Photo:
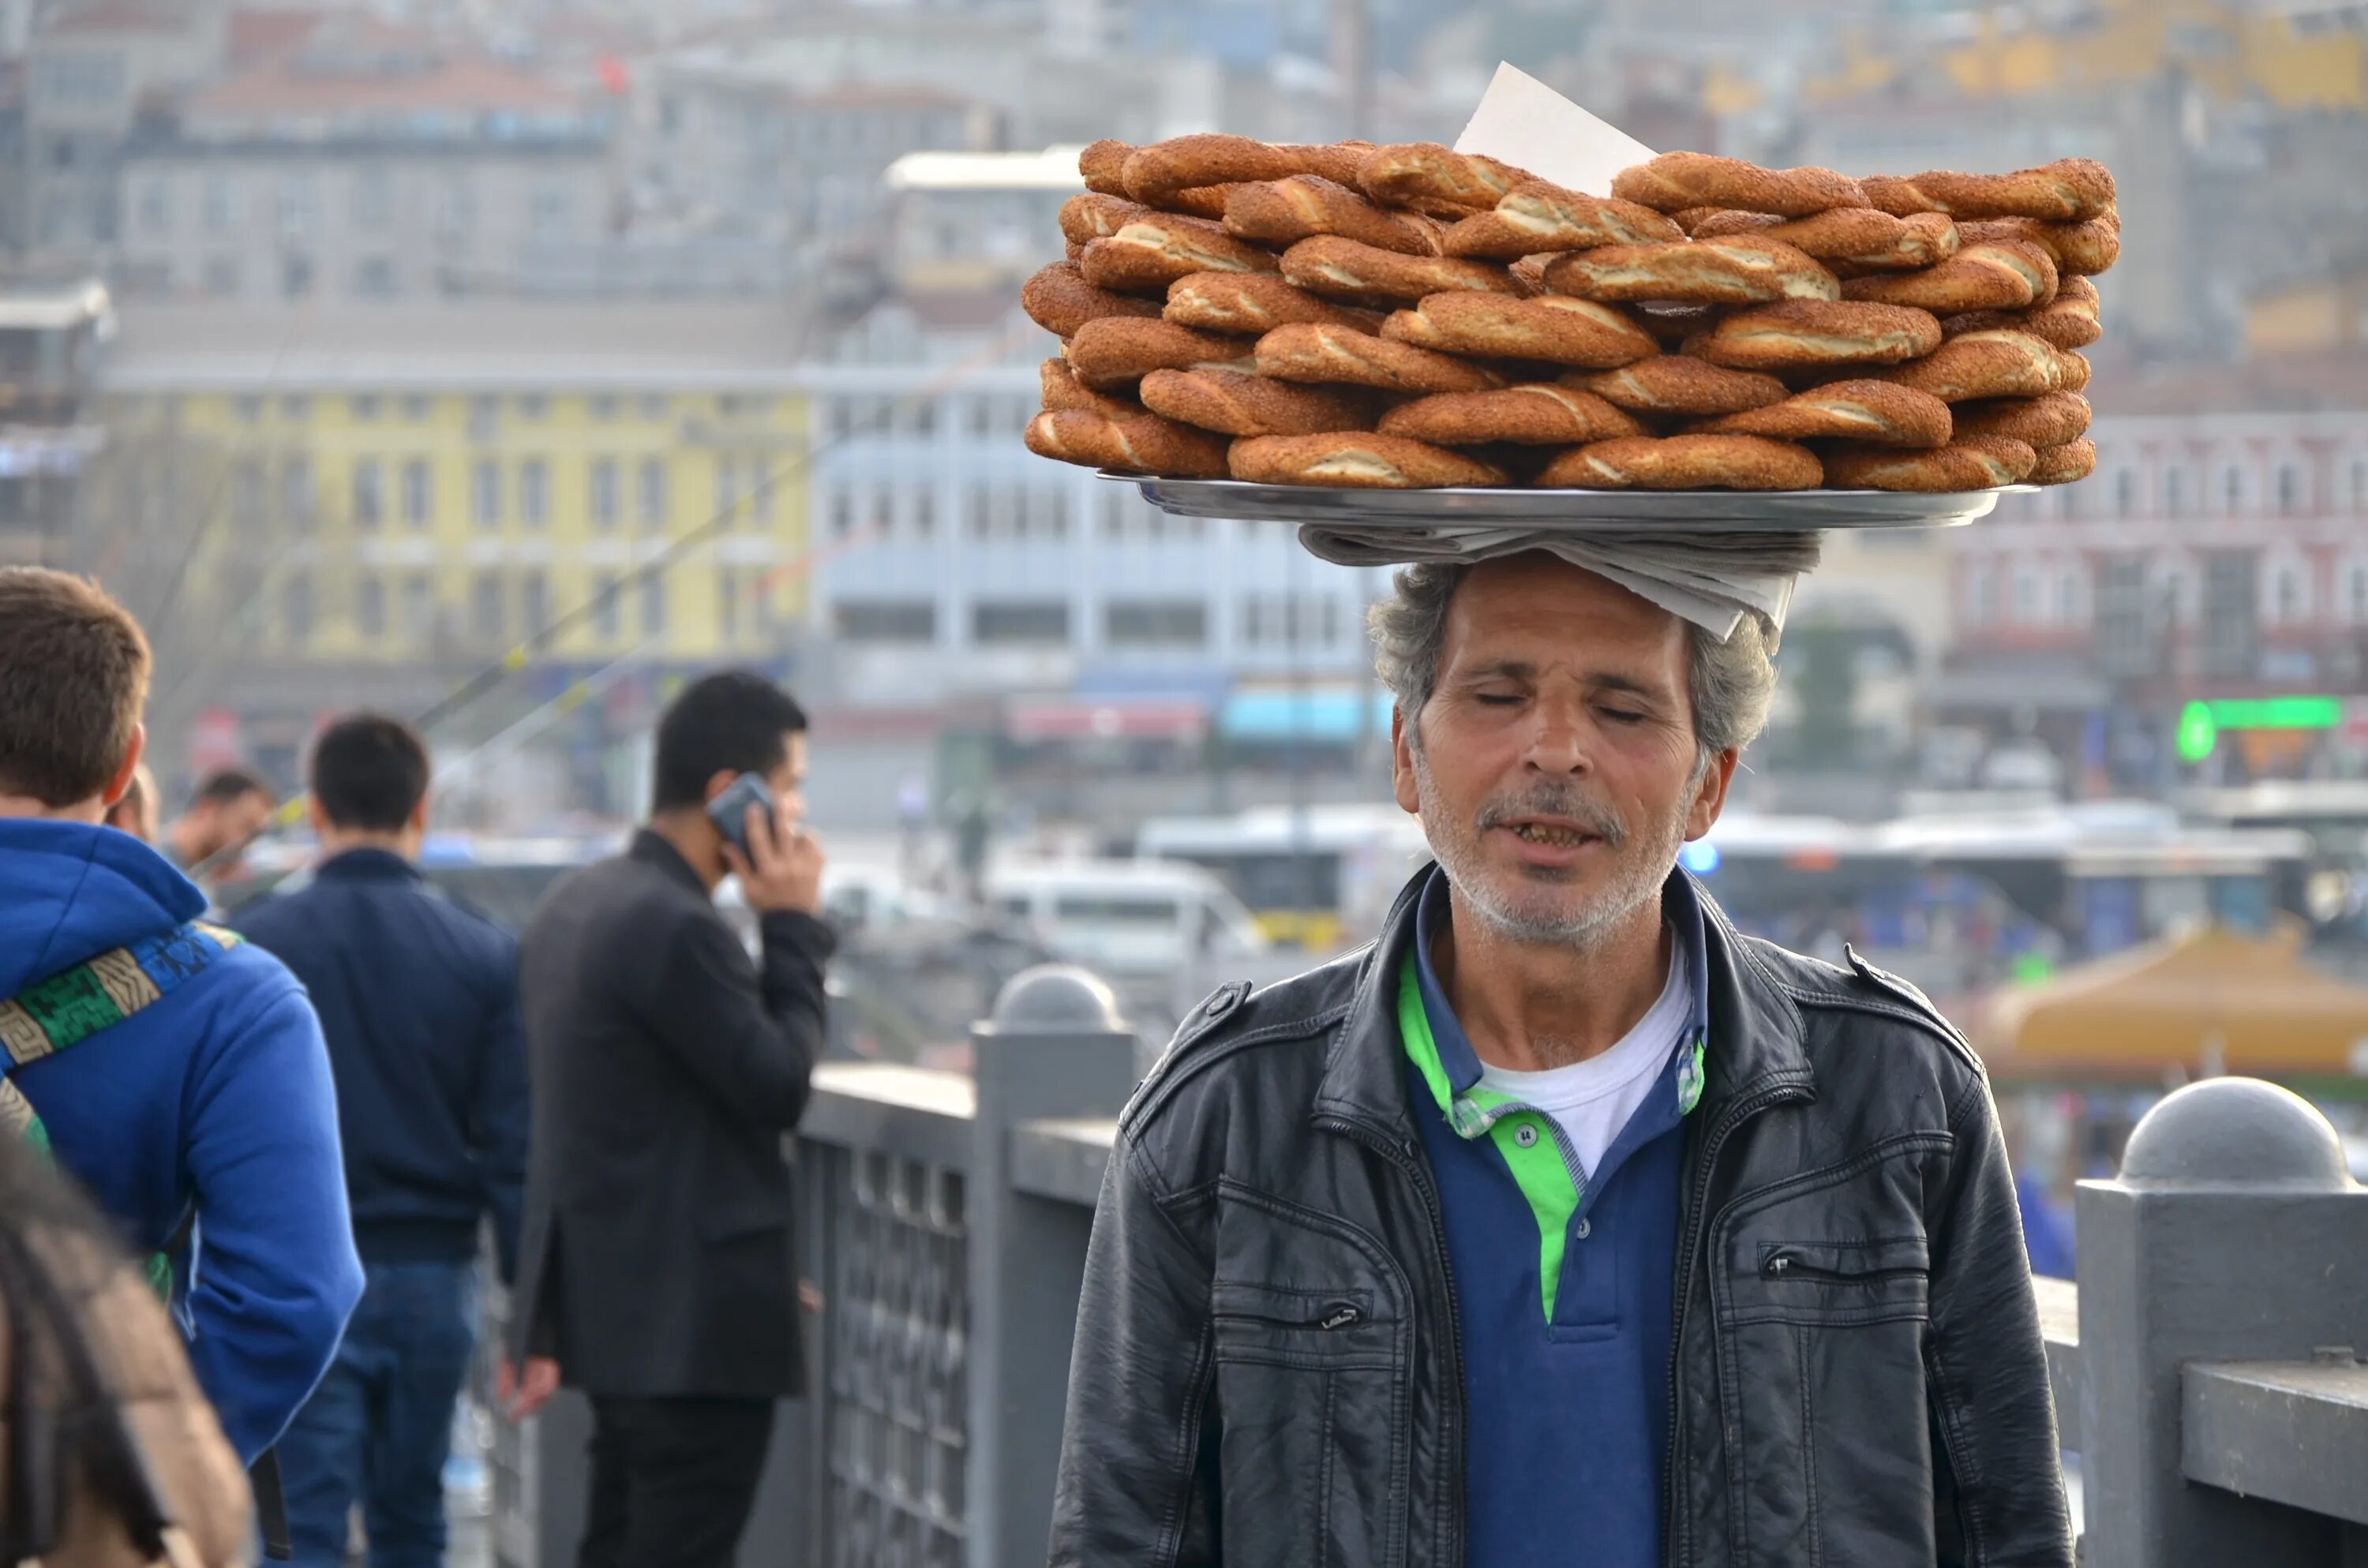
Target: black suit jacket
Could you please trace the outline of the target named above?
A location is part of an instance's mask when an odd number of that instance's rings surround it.
[[[825,1038],[824,966],[835,940],[819,920],[788,912],[762,915],[762,960],[754,963],[691,869],[665,839],[644,830],[624,855],[570,873],[548,892],[520,942],[520,988],[535,1097],[527,1217],[513,1316],[512,1354],[556,1355],[567,1384],[604,1394],[789,1397],[803,1392],[791,1236],[792,1190],[780,1142],[800,1119]]]

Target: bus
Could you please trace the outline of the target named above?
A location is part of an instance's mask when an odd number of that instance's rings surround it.
[[[1213,872],[1254,916],[1261,931],[1275,943],[1314,953],[1331,953],[1373,936],[1400,886],[1430,858],[1419,822],[1393,804],[1330,804],[1306,807],[1265,806],[1225,816],[1155,818],[1144,824],[1135,839],[1135,854],[1144,860],[1186,860]]]

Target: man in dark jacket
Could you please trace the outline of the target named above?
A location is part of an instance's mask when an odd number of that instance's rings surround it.
[[[805,717],[789,695],[752,672],[724,672],[691,684],[661,717],[655,741],[654,817],[624,855],[564,877],[546,896],[523,937],[521,979],[536,1098],[529,1218],[518,1307],[517,1349],[557,1355],[565,1382],[589,1393],[594,1415],[590,1502],[579,1562],[586,1568],[723,1568],[731,1562],[761,1473],[777,1400],[803,1392],[791,1244],[792,1194],[780,1141],[799,1122],[824,1038],[824,966],[834,942],[818,916],[823,853],[800,825]],[[764,778],[774,806],[743,812],[746,854],[726,840],[706,806],[747,772]],[[735,875],[762,933],[755,961],[710,900],[725,874]]]
[[[1675,860],[1715,822],[1740,751],[1763,723],[1773,679],[1763,628],[1748,615],[1723,640],[1575,565],[1531,556],[1406,571],[1373,620],[1381,673],[1395,695],[1395,795],[1423,824],[1437,862],[1408,885],[1376,945],[1260,994],[1227,986],[1190,1018],[1121,1121],[1085,1273],[1051,1556],[1056,1564],[1353,1563],[1361,1568],[2069,1568],[2071,1550],[2042,1342],[1996,1113],[1977,1059],[1918,992],[1857,960],[1838,969],[1738,936]]]
[[[420,736],[397,720],[367,713],[341,718],[322,733],[311,756],[311,811],[323,858],[302,890],[266,897],[241,912],[240,929],[302,979],[321,1017],[337,1090],[347,1193],[367,1286],[335,1362],[279,1446],[295,1562],[314,1568],[344,1563],[350,1506],[363,1501],[372,1568],[441,1568],[447,1538],[442,1486],[454,1409],[475,1346],[475,1263],[481,1218],[491,1213],[505,1278],[514,1270],[523,1197],[529,1119],[525,1054],[518,1006],[515,944],[504,932],[427,886],[416,865],[428,812],[429,757]]]

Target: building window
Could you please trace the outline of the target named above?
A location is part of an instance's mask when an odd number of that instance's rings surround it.
[[[2143,557],[2126,556],[2102,562],[2099,569],[2096,614],[2096,647],[2101,673],[2109,676],[2136,676],[2152,673],[2146,566]]]
[[[546,526],[549,519],[549,470],[545,459],[536,457],[524,460],[520,466],[518,477],[518,509],[521,522],[529,528],[539,529]]]
[[[309,418],[311,408],[311,399],[303,394],[290,393],[281,396],[279,411],[282,418],[290,422],[302,422]]]
[[[618,399],[612,394],[601,393],[589,398],[588,405],[590,416],[596,420],[606,421],[614,419],[618,413]]]
[[[2017,572],[2014,578],[2013,612],[2017,623],[2026,626],[2039,624],[2042,613],[2042,591],[2040,578],[2036,570],[2026,567]]]
[[[562,183],[551,180],[538,181],[529,196],[529,221],[532,233],[536,238],[550,239],[561,236],[567,229],[573,205],[573,193]]]
[[[590,468],[588,489],[593,525],[599,530],[613,531],[619,524],[619,476],[617,460],[602,457],[594,460]]]
[[[2192,505],[2191,485],[2187,470],[2182,465],[2174,465],[2165,470],[2163,475],[2163,511],[2168,517],[2180,517],[2187,515]]]
[[[761,454],[752,454],[747,460],[747,476],[753,517],[758,525],[769,527],[775,517],[774,493],[777,487],[777,477],[770,469],[768,458]]]
[[[1064,599],[982,601],[972,606],[972,641],[982,645],[1061,645],[1068,641],[1069,605]]]
[[[240,394],[233,401],[233,414],[243,423],[253,425],[260,418],[263,402],[259,396],[253,394]]]
[[[393,214],[394,179],[393,170],[381,165],[361,167],[355,175],[352,194],[353,218],[357,227],[365,232],[382,232],[392,224]]]
[[[652,568],[640,579],[641,621],[642,631],[645,637],[655,637],[666,631],[666,579],[662,569]]]
[[[434,596],[432,579],[426,573],[414,573],[404,580],[402,602],[402,629],[405,639],[416,643],[425,643],[435,636]]]
[[[518,401],[519,413],[523,419],[539,422],[546,418],[549,412],[549,397],[542,393],[529,393],[520,396]]]
[[[728,644],[737,637],[740,619],[740,584],[738,572],[730,566],[718,569],[716,579],[716,621],[720,639]]]
[[[481,395],[471,398],[468,423],[468,435],[475,442],[489,442],[495,439],[498,429],[499,400],[493,396]]]
[[[739,506],[738,468],[734,458],[726,456],[717,458],[715,472],[714,508],[722,528],[729,531]]]
[[[521,582],[520,609],[522,623],[522,640],[531,640],[541,635],[550,625],[551,618],[548,581],[541,571],[529,571],[523,575]]]
[[[2305,586],[2301,573],[2292,563],[2279,566],[2273,576],[2274,614],[2277,623],[2289,626],[2299,624],[2308,619],[2305,603]]]
[[[298,456],[289,460],[281,472],[282,517],[295,531],[310,531],[315,520],[314,489],[312,467],[308,458]]]
[[[284,236],[308,236],[314,229],[317,217],[317,189],[313,176],[306,173],[289,173],[281,177],[279,197],[279,216],[281,232]]]
[[[426,459],[413,458],[405,460],[401,474],[401,497],[402,517],[406,528],[416,532],[426,532],[430,526],[432,512],[432,481],[430,465]]]
[[[281,595],[281,617],[286,642],[291,646],[301,646],[309,642],[313,632],[313,614],[311,580],[308,574],[300,570],[290,572],[283,582]]]
[[[375,530],[382,522],[382,494],[380,464],[375,459],[363,459],[357,461],[352,471],[351,479],[353,517],[357,528],[368,530]]]
[[[311,257],[299,254],[289,254],[282,258],[280,278],[282,296],[292,301],[309,296],[313,286],[313,266]]]
[[[208,294],[218,298],[236,296],[242,286],[241,267],[235,257],[211,256],[205,261],[203,272],[203,288]]]
[[[2220,502],[2222,512],[2230,515],[2237,515],[2245,509],[2245,483],[2243,471],[2238,465],[2231,464],[2224,467],[2221,473]]]
[[[206,231],[214,233],[228,233],[235,224],[236,194],[233,176],[226,173],[211,173],[205,176],[201,187],[201,221]]]
[[[356,293],[370,298],[390,298],[396,293],[395,268],[393,259],[385,256],[366,257],[359,263],[356,275]]]
[[[260,529],[265,511],[265,474],[261,460],[243,457],[233,467],[231,491],[234,528],[242,533],[251,536]]]
[[[500,641],[504,635],[504,587],[500,574],[491,571],[482,571],[476,574],[472,586],[471,603],[472,630],[477,638],[485,642]]]
[[[480,459],[474,463],[472,475],[472,515],[474,525],[482,530],[496,528],[500,522],[501,502],[500,469],[495,460]]]
[[[140,183],[137,209],[138,222],[144,233],[161,235],[169,232],[173,224],[171,191],[167,179],[163,175],[150,175]]]
[[[2304,476],[2300,467],[2291,464],[2281,464],[2276,472],[2276,504],[2280,514],[2290,516],[2300,514],[2305,508]]]
[[[1112,647],[1204,647],[1207,641],[1207,608],[1203,601],[1189,599],[1112,600],[1105,606],[1105,640]]]
[[[2078,573],[2066,572],[2058,578],[2056,615],[2059,623],[2067,627],[2078,624],[2080,617],[2082,584]]]
[[[2134,516],[2137,508],[2137,474],[2131,469],[2123,468],[2116,471],[2113,480],[2113,505],[2116,517],[2126,517]]]
[[[2201,596],[2200,674],[2216,676],[2250,676],[2256,670],[2258,640],[2257,555],[2249,551],[2216,551],[2203,557]]]
[[[637,508],[640,526],[644,532],[659,532],[665,528],[667,511],[667,474],[665,460],[659,458],[646,458],[639,465],[637,489]]]
[[[381,400],[377,394],[358,394],[347,398],[348,417],[357,422],[372,422],[379,417],[381,411]]]
[[[466,231],[473,221],[474,206],[472,185],[466,171],[455,170],[448,173],[438,187],[435,203],[435,224],[439,233],[457,235]]]
[[[363,574],[357,585],[355,617],[358,628],[364,636],[375,639],[384,635],[386,629],[386,599],[384,584],[376,574]]]
[[[428,417],[430,407],[429,398],[420,394],[406,394],[403,400],[403,414],[404,418],[414,422],[423,422]]]
[[[1290,596],[1252,596],[1244,602],[1241,625],[1244,642],[1253,646],[1332,646],[1338,642],[1340,630],[1339,601],[1329,597],[1303,598]]]
[[[935,520],[935,495],[933,490],[924,489],[914,494],[910,514],[910,526],[913,536],[918,540],[928,540],[934,537]]]
[[[2356,626],[2368,625],[2368,564],[2354,564],[2350,569],[2348,575],[2349,620]]]
[[[832,606],[832,622],[835,634],[840,640],[854,642],[927,644],[936,641],[935,604],[928,600],[871,600],[842,599]]]
[[[596,577],[596,589],[593,618],[596,632],[604,641],[613,642],[619,633],[619,618],[618,606],[619,585],[616,574],[603,572]]]
[[[2349,484],[2351,509],[2355,513],[2368,513],[2368,458],[2354,458],[2349,465]]]
[[[670,405],[669,399],[662,394],[643,394],[637,401],[637,410],[639,417],[645,421],[655,422],[663,420],[667,416]]]

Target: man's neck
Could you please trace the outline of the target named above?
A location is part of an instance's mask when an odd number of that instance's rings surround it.
[[[720,835],[702,809],[655,813],[647,827],[677,850],[712,894],[728,870],[723,858]]]
[[[1451,893],[1451,920],[1435,943],[1431,960],[1459,1023],[1485,1064],[1520,1071],[1539,1071],[1573,1064],[1609,1051],[1641,1021],[1667,985],[1671,939],[1657,900],[1649,901],[1588,947],[1518,942],[1490,926],[1457,894]]]
[[[104,823],[107,808],[104,800],[98,797],[61,806],[52,806],[34,797],[0,792],[0,819],[37,818],[76,821],[97,826]]]
[[[358,829],[325,829],[317,831],[319,857],[324,861],[354,850],[375,849],[396,856],[407,861],[416,859],[416,846],[408,832]]]

